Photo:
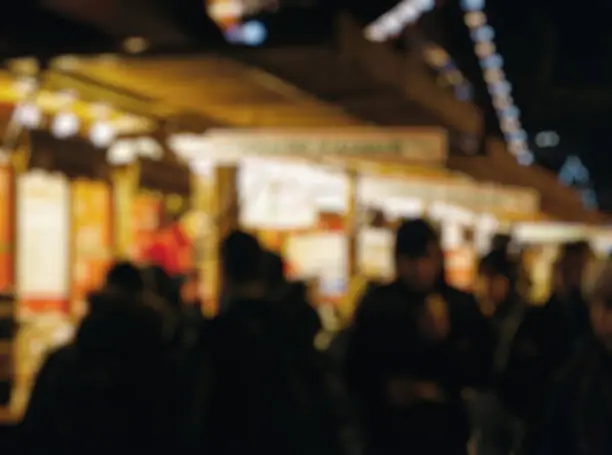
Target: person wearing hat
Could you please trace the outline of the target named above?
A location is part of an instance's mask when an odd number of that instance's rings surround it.
[[[368,435],[369,452],[379,454],[414,453],[438,453],[462,455],[466,453],[469,434],[469,425],[461,394],[465,387],[478,386],[486,382],[491,358],[488,325],[480,313],[473,297],[450,287],[444,280],[443,256],[437,231],[423,219],[403,221],[397,231],[394,255],[396,277],[391,283],[373,287],[364,297],[355,316],[352,338],[347,353],[347,380],[355,398],[360,402]]]

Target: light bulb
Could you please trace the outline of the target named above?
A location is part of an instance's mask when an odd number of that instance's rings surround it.
[[[262,44],[266,41],[268,34],[267,30],[264,24],[259,21],[249,21],[242,25],[242,39],[244,44],[250,46],[258,46]]]
[[[469,12],[479,11],[483,10],[485,6],[485,0],[462,0],[461,3],[461,8],[465,11],[471,11]]]
[[[58,114],[53,121],[51,130],[53,135],[58,138],[65,138],[76,135],[79,132],[80,124],[78,117],[74,113],[68,112],[64,112]]]
[[[99,148],[106,148],[110,146],[113,142],[115,138],[116,134],[114,129],[110,123],[106,122],[96,122],[91,129],[90,134],[90,139],[95,146]]]
[[[41,111],[37,105],[33,103],[24,103],[19,105],[18,105],[14,113],[14,120],[20,125],[27,128],[33,129],[39,127],[42,121],[42,115]]]

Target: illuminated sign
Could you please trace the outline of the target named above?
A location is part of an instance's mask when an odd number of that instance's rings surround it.
[[[202,136],[206,143],[206,150],[224,157],[233,155],[239,157],[258,155],[318,156],[351,155],[388,155],[421,162],[444,164],[447,154],[447,132],[436,128],[429,129],[389,128],[371,132],[360,130],[339,129],[333,130],[294,130],[211,130]]]

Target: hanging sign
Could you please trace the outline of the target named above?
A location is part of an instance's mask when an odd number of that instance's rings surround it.
[[[194,140],[202,141],[201,146],[197,147],[203,155],[221,159],[240,159],[246,156],[263,155],[300,157],[341,156],[385,156],[402,158],[409,161],[439,165],[444,165],[447,155],[447,132],[440,128],[383,128],[371,131],[353,128],[331,129],[306,129],[284,130],[265,129],[251,130],[211,130],[200,136],[189,135],[189,141],[175,136],[169,143],[173,146],[190,147],[188,154],[193,155]]]

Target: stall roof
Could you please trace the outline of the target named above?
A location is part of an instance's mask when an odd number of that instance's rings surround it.
[[[209,56],[162,58],[151,57],[143,58],[124,58],[117,60],[88,59],[71,62],[70,66],[60,70],[63,76],[108,87],[112,86],[119,91],[133,91],[156,101],[155,107],[197,113],[215,123],[232,127],[283,127],[350,126],[367,125],[348,114],[341,108],[325,103],[262,71],[223,57]]]

